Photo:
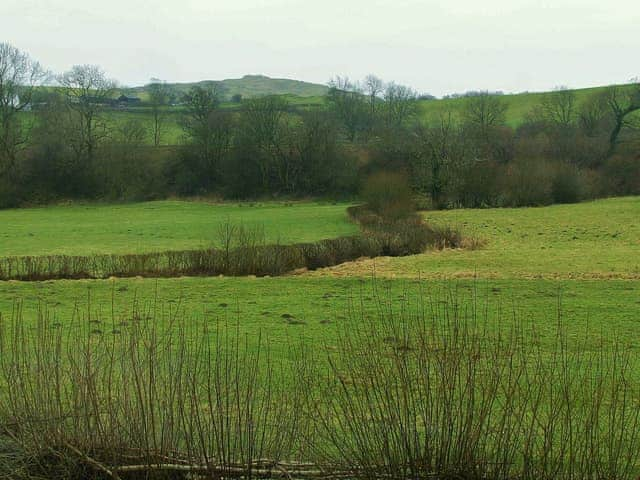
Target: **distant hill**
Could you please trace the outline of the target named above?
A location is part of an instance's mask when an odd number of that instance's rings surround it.
[[[262,75],[246,75],[238,79],[227,79],[219,81],[208,80],[190,83],[167,83],[174,96],[179,97],[195,85],[205,86],[215,84],[220,88],[225,99],[229,100],[232,96],[240,94],[244,98],[250,98],[268,95],[290,95],[300,97],[322,97],[328,92],[328,86],[296,80],[273,78]],[[129,94],[134,94],[146,100],[146,87],[135,87],[122,90]]]

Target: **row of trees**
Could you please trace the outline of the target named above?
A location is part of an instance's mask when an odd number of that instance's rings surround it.
[[[181,100],[184,106],[180,119],[183,140],[176,146],[163,146],[171,91],[162,81],[154,80],[147,87],[149,105],[146,125],[131,113],[126,120],[110,121],[103,105],[115,94],[116,84],[97,66],[76,66],[56,79],[61,88],[50,90],[46,106],[30,113],[25,113],[39,87],[54,78],[40,64],[10,45],[0,44],[0,205],[40,202],[62,197],[125,199],[156,198],[173,194],[248,197],[271,195],[351,195],[359,189],[359,179],[377,170],[404,172],[429,207],[541,204],[603,195],[640,193],[640,168],[637,113],[640,109],[640,84],[602,89],[586,101],[578,102],[575,93],[563,88],[543,96],[517,129],[506,124],[507,105],[503,97],[480,91],[467,97],[458,111],[443,110],[427,120],[420,113],[419,96],[412,89],[371,76],[358,83],[339,76],[331,81],[325,108],[314,110],[295,108],[282,97],[265,97],[246,100],[235,110],[220,109],[220,93],[215,84],[193,87]]]
[[[480,91],[466,96],[456,111],[443,109],[428,119],[420,118],[416,93],[407,88],[385,83],[370,75],[360,85],[338,77],[333,83],[329,95],[329,108],[342,126],[343,136],[368,153],[367,172],[382,170],[406,172],[411,180],[415,191],[422,194],[427,206],[439,208],[458,206],[532,205],[576,201],[597,196],[640,193],[640,82],[599,89],[588,98],[579,102],[575,92],[563,88],[541,95],[522,123],[515,128],[507,123],[507,103],[503,96]]]
[[[597,92],[579,104],[573,91],[562,89],[543,95],[517,129],[508,126],[506,120],[507,103],[498,95],[478,95],[466,99],[462,113],[455,119],[450,112],[443,112],[429,124],[418,126],[413,132],[407,131],[402,142],[405,166],[413,175],[416,187],[426,193],[434,205],[460,205],[471,206],[494,205],[525,205],[572,201],[596,196],[640,193],[640,122],[636,112],[640,111],[640,83],[627,86],[613,86]]]

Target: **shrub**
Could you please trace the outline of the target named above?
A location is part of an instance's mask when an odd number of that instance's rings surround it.
[[[314,412],[320,435],[318,445],[325,470],[336,475],[350,467],[354,470],[350,477],[357,479],[383,478],[400,480],[409,478],[460,479],[547,479],[634,478],[640,456],[640,425],[632,350],[615,340],[603,337],[594,341],[590,332],[583,338],[569,337],[560,311],[551,333],[552,354],[539,347],[537,328],[510,317],[506,327],[501,327],[500,313],[487,314],[453,292],[450,298],[434,298],[425,305],[417,298],[417,308],[394,308],[390,302],[379,304],[375,315],[362,315],[341,324],[339,339],[330,358],[332,382],[318,394]]]
[[[539,206],[551,204],[553,200],[552,189],[553,176],[554,174],[553,167],[548,163],[542,160],[520,160],[507,167],[503,177],[502,199],[500,203],[504,206],[510,206],[514,207],[525,206]]]
[[[640,194],[640,158],[634,158],[630,155],[615,155],[608,160],[604,166],[604,173],[606,180],[608,189],[611,194],[618,195],[635,195]]]
[[[556,166],[551,188],[554,203],[574,203],[579,201],[584,197],[586,186],[585,188],[582,172],[576,167],[567,163],[561,163]]]
[[[362,197],[371,211],[380,216],[386,219],[400,219],[408,217],[415,212],[415,206],[413,200],[413,193],[406,176],[403,174],[387,172],[378,172],[368,177],[365,181],[362,190]]]
[[[544,331],[469,294],[448,291],[418,295],[405,291],[399,305],[389,296],[381,297],[374,285],[373,297],[362,296],[341,320],[319,363],[307,341],[291,351],[283,363],[272,360],[268,343],[259,332],[247,337],[237,324],[195,318],[180,310],[133,303],[130,317],[120,321],[92,315],[59,319],[40,309],[31,319],[18,306],[0,325],[0,476],[6,478],[77,480],[84,479],[196,479],[200,478],[381,479],[636,479],[640,456],[640,430],[635,351],[632,344],[605,334],[569,335],[561,310],[554,313]]]

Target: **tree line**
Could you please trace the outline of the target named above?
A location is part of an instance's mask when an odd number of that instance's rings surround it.
[[[145,122],[136,114],[126,115],[125,120],[111,121],[105,103],[115,95],[117,86],[98,66],[78,65],[54,77],[36,61],[10,44],[0,44],[0,207],[68,199],[132,200],[201,195],[240,198],[283,196],[352,196],[360,190],[362,179],[375,172],[403,173],[423,205],[432,208],[537,205],[605,196],[640,193],[639,123],[640,83],[605,88],[579,103],[574,92],[562,88],[544,95],[518,127],[507,125],[505,97],[480,91],[466,97],[461,112],[443,110],[429,119],[420,113],[421,97],[411,88],[370,75],[359,83],[340,76],[333,79],[323,108],[312,110],[296,107],[279,95],[240,100],[235,110],[221,108],[221,93],[215,83],[192,87],[184,96],[180,115],[181,140],[178,145],[164,146],[171,92],[163,82],[154,79],[147,87]],[[35,96],[55,79],[60,88],[50,89],[42,108],[28,112]]]

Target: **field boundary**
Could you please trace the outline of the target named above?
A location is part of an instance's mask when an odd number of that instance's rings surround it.
[[[450,228],[428,226],[418,214],[406,218],[390,220],[376,215],[361,206],[347,209],[348,216],[360,225],[361,231],[359,235],[346,236],[312,242],[285,245],[268,243],[259,233],[229,224],[221,226],[227,231],[224,247],[131,254],[17,256],[0,258],[0,280],[39,281],[65,279],[103,279],[113,277],[139,277],[161,278],[185,276],[277,276],[301,269],[313,270],[337,265],[363,257],[394,256],[404,256],[422,253],[428,248],[439,249],[462,246],[463,240],[459,232]]]

